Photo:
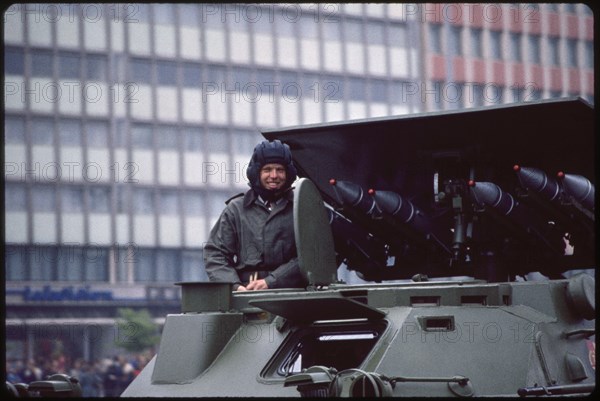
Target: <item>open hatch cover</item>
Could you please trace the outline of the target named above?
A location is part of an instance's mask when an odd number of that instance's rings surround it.
[[[286,297],[255,300],[248,301],[251,305],[285,318],[291,321],[302,323],[311,323],[315,321],[328,320],[364,319],[375,320],[382,319],[386,314],[379,310],[354,300],[337,295],[310,296],[302,295],[303,296]]]

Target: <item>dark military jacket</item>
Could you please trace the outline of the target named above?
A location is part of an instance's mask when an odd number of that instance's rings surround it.
[[[206,271],[211,281],[232,282],[235,290],[240,284],[247,285],[251,273],[258,272],[258,279],[265,279],[269,288],[301,288],[307,286],[298,266],[293,224],[293,192],[290,188],[278,202],[273,205],[271,212],[260,200],[254,191],[250,190],[242,196],[235,197],[228,201],[226,206],[210,233],[209,239],[204,248],[204,256]]]

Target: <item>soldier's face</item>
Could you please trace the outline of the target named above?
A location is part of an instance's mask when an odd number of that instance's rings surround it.
[[[276,163],[270,163],[263,166],[260,171],[260,181],[262,186],[267,189],[272,190],[276,190],[281,188],[285,184],[286,178],[286,171],[284,166],[280,164]]]

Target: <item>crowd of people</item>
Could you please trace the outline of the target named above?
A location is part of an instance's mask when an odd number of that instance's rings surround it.
[[[151,355],[144,353],[126,357],[121,355],[92,361],[88,361],[81,358],[71,361],[62,354],[49,358],[40,357],[26,361],[18,359],[6,360],[6,381],[15,384],[20,383],[29,384],[35,381],[45,380],[52,374],[61,373],[77,378],[81,386],[83,397],[118,397],[151,359]]]

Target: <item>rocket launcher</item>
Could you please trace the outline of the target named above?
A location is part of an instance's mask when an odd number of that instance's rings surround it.
[[[468,182],[472,198],[475,204],[491,212],[505,222],[507,227],[521,239],[528,242],[532,240],[537,239],[539,243],[543,243],[555,253],[562,255],[564,254],[565,244],[560,233],[556,231],[551,234],[552,226],[542,219],[535,213],[524,205],[517,202],[511,194],[502,190],[499,186],[492,182],[476,182],[472,180]]]

